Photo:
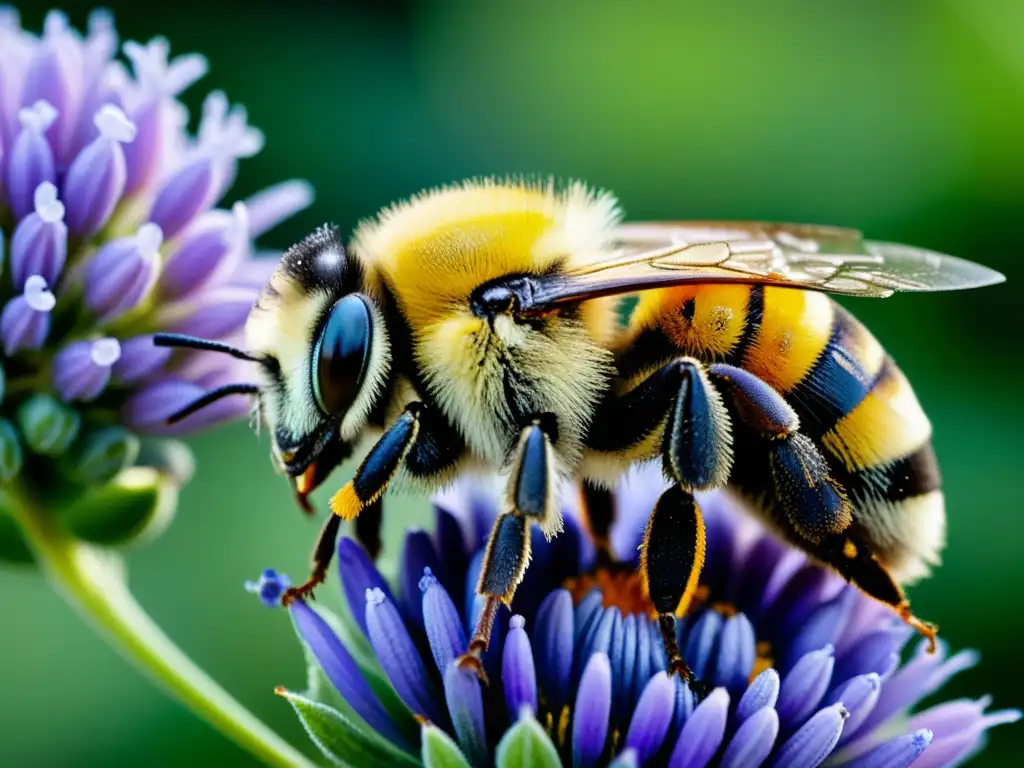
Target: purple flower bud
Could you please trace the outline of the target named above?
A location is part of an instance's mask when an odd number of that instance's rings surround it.
[[[202,427],[238,417],[251,410],[251,405],[246,398],[239,397],[225,398],[193,414],[174,425],[168,425],[166,421],[168,417],[206,393],[206,389],[192,382],[171,379],[156,382],[133,395],[122,408],[121,415],[124,424],[143,434],[160,435],[183,434]]]
[[[771,707],[763,707],[746,719],[736,732],[725,751],[720,764],[721,768],[743,768],[762,765],[771,752],[779,731],[778,713]]]
[[[536,674],[533,655],[529,637],[525,629],[525,619],[519,615],[515,615],[511,618],[509,631],[506,636],[503,652],[502,679],[506,699],[507,709],[511,716],[517,715],[524,707],[528,708],[531,714],[535,714],[538,707]]]
[[[603,654],[595,654],[589,658],[580,681],[578,689],[573,720],[572,742],[573,764],[582,768],[589,768],[596,765],[602,754],[607,737],[612,703],[611,698],[611,669],[608,657]]]
[[[135,236],[112,241],[97,252],[87,266],[84,280],[85,300],[90,311],[104,320],[110,320],[135,307],[148,293],[155,281],[162,236],[160,228],[151,223],[143,225]]]
[[[6,355],[11,356],[23,349],[39,349],[43,344],[50,329],[50,313],[57,301],[42,276],[34,275],[26,279],[23,293],[9,301],[0,315],[0,342]]]
[[[756,656],[756,640],[753,626],[744,614],[740,613],[729,618],[725,623],[720,636],[715,659],[713,681],[714,685],[724,687],[732,693],[737,694],[745,690]]]
[[[780,686],[780,679],[778,674],[774,669],[770,668],[760,673],[749,685],[737,705],[736,714],[737,719],[742,722],[764,707],[774,707],[778,698]]]
[[[178,171],[167,180],[158,193],[149,215],[150,220],[159,225],[169,239],[175,237],[200,213],[210,206],[214,201],[213,194],[215,182],[216,168],[213,160],[207,157],[202,157],[191,162]]]
[[[167,257],[162,269],[158,287],[160,294],[167,299],[177,299],[197,291],[219,277],[225,277],[233,272],[248,247],[248,219],[246,207],[243,203],[236,203],[231,212],[213,211],[206,213],[190,228],[176,248]]]
[[[441,572],[441,565],[434,550],[430,535],[422,529],[411,527],[407,530],[404,540],[402,554],[402,567],[400,571],[400,603],[403,613],[416,628],[423,628],[423,601],[421,591],[421,576],[426,571]]]
[[[697,620],[690,630],[687,636],[683,655],[697,679],[704,679],[709,671],[712,655],[722,627],[723,621],[719,613],[713,610],[706,610]]]
[[[450,663],[466,650],[466,640],[460,616],[448,593],[433,574],[430,568],[424,568],[418,587],[422,595],[422,612],[425,629],[431,652],[439,671],[443,673]]]
[[[684,726],[678,738],[669,763],[680,768],[704,768],[718,750],[724,738],[730,700],[727,691],[723,688],[716,688],[699,704]]]
[[[451,719],[460,747],[473,765],[486,765],[488,751],[485,728],[483,702],[479,678],[474,670],[461,668],[453,661],[444,671],[444,688],[445,698]]]
[[[162,371],[172,355],[172,350],[164,347],[157,347],[153,342],[153,336],[147,335],[131,338],[121,343],[121,358],[113,365],[113,373],[116,380],[123,384],[133,384],[144,380]]]
[[[280,574],[275,569],[265,569],[256,581],[248,580],[244,583],[244,587],[247,592],[257,595],[262,604],[268,608],[280,607],[282,594],[292,585],[288,575]]]
[[[882,682],[876,673],[869,673],[851,679],[842,685],[831,697],[832,703],[842,701],[850,715],[844,727],[843,740],[848,740],[863,724],[868,717],[878,701]]]
[[[214,159],[217,171],[212,190],[212,202],[218,200],[233,182],[237,168],[237,159],[254,156],[262,149],[264,139],[261,132],[247,125],[247,112],[241,104],[230,108],[226,95],[220,91],[213,91],[204,100],[198,134],[197,151]]]
[[[776,754],[772,765],[776,768],[815,768],[826,759],[840,738],[845,720],[848,714],[841,702],[817,711],[794,735],[790,737]]]
[[[385,673],[398,695],[414,713],[439,722],[442,714],[438,709],[432,696],[433,688],[422,660],[394,604],[380,588],[367,589],[365,607],[366,622],[370,643]]]
[[[675,697],[675,687],[671,678],[665,672],[660,672],[648,682],[636,706],[625,740],[625,747],[636,750],[640,764],[645,763],[657,753],[664,741],[673,717]],[[725,719],[723,715],[722,726],[724,730]],[[698,716],[695,710],[693,717]]]
[[[34,212],[22,219],[15,229],[11,244],[11,260],[12,282],[17,290],[22,290],[28,277],[33,274],[41,276],[51,285],[56,282],[65,264],[67,251],[67,228],[63,221],[64,205],[58,200],[56,187],[48,181],[39,184],[34,193]]]
[[[94,121],[100,135],[77,155],[70,166],[64,186],[64,195],[68,211],[68,226],[75,235],[88,236],[98,231],[107,222],[122,194],[126,184],[126,172],[125,159],[121,144],[130,142],[135,138],[136,128],[119,107],[107,103],[96,112]]]
[[[80,341],[67,345],[56,354],[53,363],[53,384],[64,401],[89,401],[94,399],[103,391],[110,379],[112,366],[121,357],[121,346],[115,338],[104,338],[94,341]]]
[[[916,763],[934,739],[932,731],[923,729],[887,741],[879,745],[865,754],[859,756],[846,764],[850,768],[907,768]],[[935,762],[938,765],[950,765],[950,761]]]
[[[252,289],[229,286],[220,286],[201,293],[194,302],[190,302],[187,306],[188,314],[182,313],[177,317],[181,307],[169,307],[165,323],[167,328],[175,332],[206,338],[222,338],[242,328],[251,310],[257,294]]]
[[[249,213],[249,237],[254,240],[263,234],[307,207],[313,202],[314,194],[311,185],[307,182],[299,180],[290,180],[267,188],[248,198],[245,203]]]
[[[20,220],[33,210],[33,197],[39,185],[45,182],[52,184],[56,182],[55,163],[52,150],[44,134],[58,116],[56,110],[46,100],[40,100],[31,106],[21,109],[18,114],[21,130],[7,156],[6,167],[6,190],[8,201],[15,218]]]
[[[135,108],[129,116],[136,129],[135,140],[121,147],[125,157],[126,179],[124,193],[126,197],[134,194],[145,188],[158,174],[165,150],[165,143],[171,136],[171,132],[167,130],[167,123],[172,117],[169,113],[173,108],[167,99],[154,99]]]
[[[65,151],[76,124],[84,92],[81,51],[80,45],[69,28],[67,16],[59,11],[49,11],[44,22],[44,34],[41,43],[36,49],[26,72],[21,94],[21,106],[28,106],[42,100],[48,102],[60,116],[60,122],[49,137],[58,166],[66,161]]]
[[[804,655],[783,678],[780,693],[776,707],[784,731],[789,730],[805,720],[817,708],[829,686],[835,662],[833,646],[829,645],[824,648]]]

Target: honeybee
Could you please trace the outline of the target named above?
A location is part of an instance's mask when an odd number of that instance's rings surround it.
[[[742,222],[622,223],[617,200],[583,185],[478,180],[422,193],[359,223],[346,249],[337,229],[324,226],[288,251],[248,317],[246,351],[197,339],[163,335],[162,345],[216,349],[256,362],[263,381],[217,389],[174,416],[179,419],[224,395],[257,394],[260,415],[273,434],[273,456],[291,479],[301,504],[367,433],[378,437],[350,481],[330,499],[332,513],[315,548],[311,579],[287,593],[288,600],[307,595],[324,579],[341,521],[370,517],[359,532],[374,552],[379,546],[380,498],[396,476],[421,490],[433,490],[471,467],[501,468],[508,476],[503,510],[493,525],[477,589],[487,599],[462,663],[478,669],[500,604],[509,604],[530,560],[530,523],[552,538],[562,529],[559,496],[562,481],[584,482],[588,529],[606,559],[614,512],[606,490],[632,463],[658,459],[672,484],[649,515],[639,572],[660,624],[671,670],[691,676],[676,644],[675,622],[692,600],[705,555],[705,529],[693,492],[722,487],[739,494],[782,536],[893,610],[934,643],[936,628],[913,615],[901,585],[927,574],[944,544],[945,513],[929,423],[905,377],[869,331],[826,294],[885,297],[897,291],[942,291],[996,284],[1004,277],[977,264],[909,246],[867,241],[856,231],[833,227]],[[624,327],[617,319],[622,299],[638,298]]]

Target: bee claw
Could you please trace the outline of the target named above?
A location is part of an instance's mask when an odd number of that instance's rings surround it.
[[[466,669],[474,671],[478,678],[483,685],[489,685],[488,678],[484,670],[481,658],[477,652],[470,650],[458,657],[456,663],[460,669]]]

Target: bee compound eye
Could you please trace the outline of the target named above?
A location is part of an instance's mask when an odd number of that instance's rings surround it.
[[[331,309],[322,327],[312,358],[312,381],[315,397],[320,408],[327,416],[342,415],[354,402],[367,372],[373,335],[373,319],[366,298],[360,294],[351,294],[339,300]]]

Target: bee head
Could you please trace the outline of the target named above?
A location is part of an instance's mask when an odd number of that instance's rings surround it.
[[[381,394],[390,368],[389,340],[383,316],[356,260],[347,254],[336,228],[323,226],[287,251],[255,304],[246,325],[247,351],[230,350],[258,363],[263,375],[258,391],[260,416],[273,436],[273,459],[292,479],[300,503],[308,508],[306,498],[351,452]],[[176,346],[196,346],[177,342]]]

